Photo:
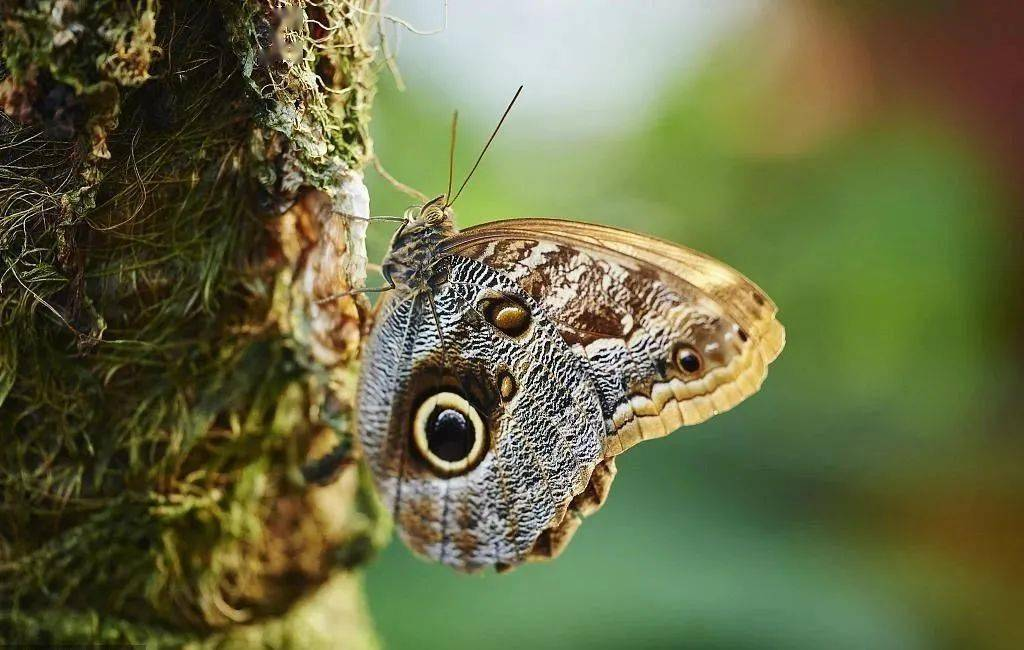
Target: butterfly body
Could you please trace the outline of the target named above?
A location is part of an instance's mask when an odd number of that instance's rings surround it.
[[[391,242],[388,253],[382,264],[382,272],[387,279],[394,284],[395,290],[402,294],[409,292],[421,292],[429,289],[427,283],[430,278],[430,271],[440,254],[439,249],[442,243],[456,233],[450,210],[445,208],[440,197],[418,209],[411,210],[406,221],[396,233]]]
[[[615,474],[615,456],[642,440],[664,436],[682,425],[695,424],[733,406],[760,388],[768,363],[778,355],[785,338],[773,305],[754,284],[722,263],[672,244],[601,226],[545,219],[514,220],[457,231],[442,197],[425,205],[397,232],[382,269],[396,288],[382,300],[366,346],[357,404],[359,438],[384,502],[390,507],[403,539],[415,552],[461,570],[512,567],[524,561],[558,555],[584,518],[602,506]]]

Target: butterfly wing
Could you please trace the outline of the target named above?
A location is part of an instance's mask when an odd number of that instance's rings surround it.
[[[611,227],[549,219],[522,219],[496,222],[464,230],[446,243],[445,252],[477,260],[509,277],[543,308],[563,339],[589,365],[599,390],[607,429],[606,456],[613,456],[643,440],[666,435],[680,426],[696,424],[735,405],[758,390],[770,364],[780,353],[785,341],[783,326],[775,319],[777,307],[755,284],[727,265],[691,249]]]
[[[573,517],[568,515],[602,499],[615,465],[603,463],[605,428],[598,396],[583,359],[574,353],[545,316],[544,309],[507,276],[475,260],[453,256],[435,268],[434,292],[394,294],[383,301],[366,345],[358,395],[358,433],[382,497],[391,510],[404,540],[415,552],[465,571],[488,566],[509,567],[533,557],[555,555],[571,536]]]
[[[615,474],[614,456],[641,440],[666,435],[682,424],[695,424],[729,408],[756,392],[784,343],[784,330],[775,318],[776,306],[751,282],[726,265],[691,250],[621,230],[558,220],[530,219],[494,223],[464,231],[446,242],[434,293],[396,295],[384,300],[368,340],[358,396],[358,431],[384,500],[391,508],[403,539],[418,553],[460,569],[513,566],[527,559],[557,556],[586,516],[602,506]],[[477,414],[469,428],[487,433],[478,449],[467,439],[455,454],[433,449],[426,431],[444,419],[436,415],[443,405]]]

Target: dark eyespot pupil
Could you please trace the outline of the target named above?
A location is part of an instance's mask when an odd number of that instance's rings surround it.
[[[685,371],[691,373],[696,372],[700,367],[700,360],[696,354],[696,353],[687,350],[680,353],[678,357],[678,361],[681,368]]]
[[[442,460],[449,462],[454,462],[462,460],[469,456],[472,449],[476,434],[473,426],[469,419],[460,411],[450,408],[445,408],[434,412],[427,423],[426,430],[428,447],[432,453]]]

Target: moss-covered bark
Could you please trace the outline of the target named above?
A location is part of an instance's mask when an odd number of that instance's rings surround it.
[[[362,225],[369,203],[359,170],[370,153],[367,125],[373,90],[375,0],[135,0],[8,0],[1,2],[0,151],[0,642],[71,642],[116,641],[162,645],[246,646],[259,637],[276,647],[359,646],[373,644],[355,570],[387,534],[366,478],[353,466],[323,487],[306,484],[301,466],[348,442],[350,397],[365,305],[348,297],[319,302],[363,277]]]

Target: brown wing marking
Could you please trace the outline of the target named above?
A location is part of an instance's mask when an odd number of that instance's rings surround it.
[[[605,448],[606,456],[613,456],[644,440],[664,436],[682,425],[697,424],[736,405],[761,387],[769,364],[778,356],[785,342],[784,328],[775,318],[777,308],[758,286],[725,264],[693,250],[641,235],[604,226],[548,219],[523,219],[487,224],[462,231],[444,246],[447,252],[471,256],[504,268],[541,266],[535,253],[546,250],[553,259],[565,259],[565,253],[551,244],[583,251],[594,258],[612,260],[625,269],[636,269],[626,310],[654,309],[671,322],[682,323],[697,302],[715,308],[738,325],[742,345],[734,339],[732,358],[695,379],[667,378],[628,390],[615,408]],[[609,304],[593,305],[598,312],[580,316],[565,310],[567,304],[560,300],[561,315],[555,309],[551,319],[560,327],[563,335],[584,347],[600,338],[621,339],[628,344],[629,333],[608,326],[580,327],[580,323],[606,322]],[[660,281],[695,301],[671,304],[658,298],[636,296],[637,288]],[[523,277],[524,285],[544,285],[548,278]],[[537,286],[523,286],[537,297]],[[578,310],[580,300],[568,305]],[[572,318],[558,320],[567,314]]]
[[[504,239],[547,240],[578,246],[598,252],[615,253],[625,258],[645,262],[695,287],[717,303],[757,341],[766,365],[776,358],[786,343],[784,328],[775,318],[778,309],[772,300],[752,281],[722,262],[692,249],[659,239],[612,227],[573,221],[543,218],[529,218],[493,222],[465,229],[450,239],[444,246],[445,251],[455,252],[470,244]]]

